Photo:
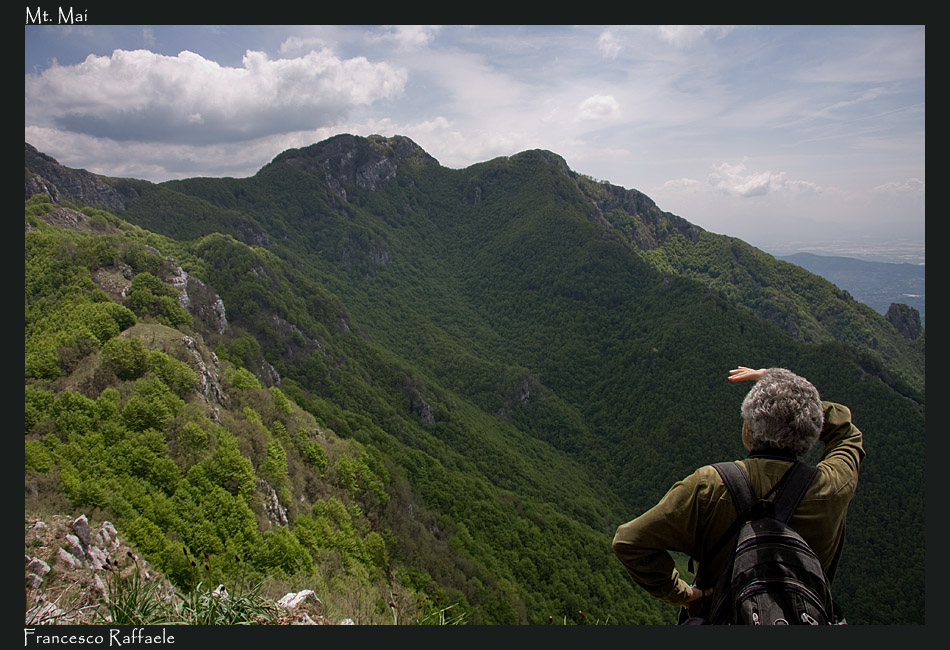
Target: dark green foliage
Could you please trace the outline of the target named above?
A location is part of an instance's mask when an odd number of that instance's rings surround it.
[[[923,346],[893,338],[888,325],[832,286],[731,238],[715,236],[657,209],[647,197],[576,176],[549,152],[532,152],[452,171],[414,155],[404,160],[389,183],[371,189],[327,151],[345,142],[335,141],[280,156],[252,179],[195,179],[145,187],[122,216],[179,241],[134,231],[99,243],[46,230],[27,233],[27,473],[59,475],[63,493],[76,503],[93,503],[154,540],[149,552],[180,581],[197,582],[168,540],[181,540],[217,578],[239,570],[302,580],[311,572],[383,586],[390,575],[421,599],[441,597],[474,623],[612,622],[670,624],[676,612],[633,586],[609,549],[615,527],[654,504],[672,484],[702,464],[741,457],[739,404],[747,389],[725,381],[735,365],[787,366],[813,380],[825,398],[847,404],[867,437],[869,459],[850,518],[848,543],[835,589],[852,623],[920,623],[923,619]],[[216,340],[223,389],[229,397],[212,422],[193,389],[195,372],[169,351],[147,350],[145,367],[118,363],[138,338],[53,327],[72,294],[83,304],[108,305],[89,275],[115,249],[136,272],[128,304],[141,321],[199,330],[199,321],[174,316],[177,294],[160,278],[163,262],[143,242],[189,262],[188,272],[215,287],[225,302],[230,331]],[[84,383],[85,394],[57,386],[95,357],[96,346],[104,367],[133,369]],[[398,142],[360,141],[353,164],[401,151]],[[273,489],[290,525],[274,524],[262,508]],[[31,199],[27,216],[40,224],[45,204]],[[327,183],[325,170],[336,171],[341,187]]]

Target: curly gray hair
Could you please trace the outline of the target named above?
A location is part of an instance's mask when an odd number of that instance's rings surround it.
[[[769,368],[750,390],[742,403],[741,412],[743,418],[748,424],[748,436],[752,451],[765,448],[776,448],[790,450],[797,454],[803,454],[812,448],[819,438],[823,424],[823,409],[818,391],[809,381],[784,368]]]

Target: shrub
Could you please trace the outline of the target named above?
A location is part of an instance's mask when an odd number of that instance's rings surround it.
[[[123,338],[116,337],[107,341],[103,346],[102,350],[103,364],[115,373],[118,378],[128,380],[136,379],[144,374],[148,367],[148,360],[149,352],[145,345],[140,339],[135,337]]]
[[[249,390],[262,388],[261,384],[255,376],[249,371],[243,368],[238,368],[226,373],[226,377],[234,388]]]
[[[185,397],[196,385],[198,377],[194,370],[186,363],[170,357],[165,353],[157,350],[149,352],[148,359],[148,369],[164,382],[174,393],[181,397]]]

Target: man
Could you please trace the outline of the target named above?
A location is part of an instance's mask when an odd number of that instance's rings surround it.
[[[846,515],[857,485],[860,464],[864,455],[861,432],[852,424],[849,408],[821,400],[813,384],[784,368],[754,370],[743,366],[729,372],[731,381],[756,381],[742,404],[742,440],[749,454],[740,464],[749,475],[756,494],[762,497],[782,478],[792,463],[819,441],[825,445],[818,467],[818,472],[789,523],[818,555],[829,581],[833,581],[843,547]],[[726,486],[713,466],[705,466],[675,484],[656,506],[617,529],[612,548],[633,580],[655,598],[686,609],[681,615],[704,618],[709,615],[712,587],[721,572],[726,568],[735,546],[723,543],[713,557],[707,557],[736,519],[736,512]],[[695,585],[686,584],[677,571],[669,551],[679,551],[699,561]]]

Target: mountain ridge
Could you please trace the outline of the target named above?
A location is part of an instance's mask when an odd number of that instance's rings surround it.
[[[736,436],[710,437],[709,431],[731,431],[740,395],[719,376],[735,363],[787,365],[816,380],[824,396],[850,405],[873,432],[871,455],[899,448],[908,451],[887,473],[870,465],[863,480],[881,504],[903,499],[889,525],[919,530],[914,461],[922,451],[923,341],[903,338],[880,315],[870,315],[831,284],[763,254],[740,240],[714,235],[658,208],[646,195],[576,175],[556,153],[533,151],[449,171],[405,144],[399,163],[391,142],[336,138],[340,159],[306,168],[281,155],[249,179],[189,179],[158,184],[130,179],[107,179],[128,201],[120,217],[153,232],[146,236],[221,295],[234,331],[217,342],[249,368],[273,367],[273,382],[321,422],[400,465],[421,500],[442,517],[442,533],[482,568],[471,574],[499,576],[506,606],[492,611],[471,586],[465,593],[498,620],[541,621],[553,592],[567,612],[600,606],[589,590],[609,574],[609,593],[634,601],[616,564],[595,549],[563,551],[564,567],[537,549],[538,532],[565,513],[604,536],[698,464],[739,454]],[[843,560],[842,590],[890,581],[905,585],[921,572],[915,556],[858,576],[849,553]],[[856,557],[880,541],[871,505],[858,499],[852,514]],[[873,619],[883,608],[872,596],[850,596],[856,619]],[[519,529],[519,542],[481,516],[479,512],[503,513]],[[553,482],[536,463],[543,458],[548,465],[569,457],[574,466]],[[565,573],[585,564],[598,570],[580,579]],[[901,378],[903,364],[916,365],[920,380]],[[576,481],[585,474],[597,477],[595,490]],[[913,620],[914,600],[901,615]],[[844,327],[837,339],[821,332]]]
[[[777,258],[797,265],[821,276],[848,291],[858,300],[870,306],[878,312],[886,315],[892,303],[905,304],[919,313],[921,323],[925,323],[925,267],[921,265],[869,261],[843,256],[821,255],[805,252],[790,255],[778,256]]]

